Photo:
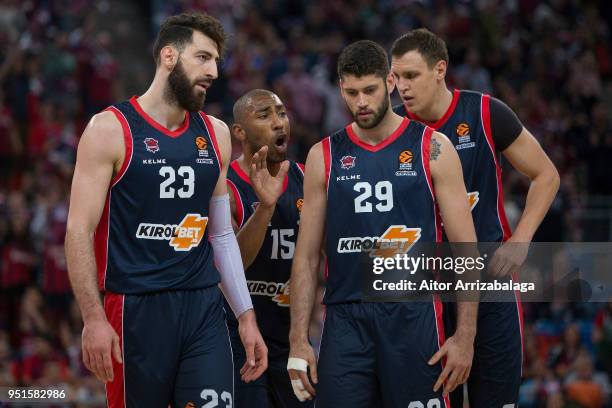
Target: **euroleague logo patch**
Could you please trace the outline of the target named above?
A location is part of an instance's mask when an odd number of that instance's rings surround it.
[[[195,138],[195,143],[198,150],[203,150],[207,149],[208,145],[208,144],[206,140],[203,136],[199,136]]]
[[[400,163],[405,164],[412,163],[412,160],[413,156],[411,151],[409,150],[405,150],[400,153],[399,158]]]
[[[469,134],[470,128],[469,130],[469,125],[466,123],[459,123],[456,128],[456,132],[458,136],[465,136]]]
[[[418,174],[413,169],[413,163],[412,165],[413,157],[413,153],[409,150],[403,150],[399,155],[398,159],[399,163],[399,167],[395,174],[398,176],[415,176]]]
[[[140,223],[137,229],[136,237],[140,239],[161,240],[168,240],[170,245],[176,251],[189,251],[190,249],[198,246],[204,236],[208,221],[208,217],[203,217],[199,214],[187,214],[180,223],[176,225],[164,224]]]

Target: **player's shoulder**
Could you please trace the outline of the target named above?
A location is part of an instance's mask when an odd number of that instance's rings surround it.
[[[213,127],[215,132],[218,133],[220,130],[222,133],[226,133],[229,134],[229,128],[227,124],[222,120],[212,115],[206,114],[205,112],[201,111],[199,113],[203,120],[208,121]]]
[[[113,145],[123,143],[124,137],[124,133],[129,131],[129,126],[124,116],[115,107],[110,107],[92,116],[81,138],[81,142],[90,142],[98,144],[102,146],[112,147]]]

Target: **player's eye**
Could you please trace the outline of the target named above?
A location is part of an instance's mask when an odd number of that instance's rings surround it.
[[[261,113],[263,114],[259,114],[257,117],[257,118],[262,119],[264,119],[268,117],[268,114],[266,113]]]
[[[281,111],[277,114],[281,117],[285,117],[287,115],[286,111]]]

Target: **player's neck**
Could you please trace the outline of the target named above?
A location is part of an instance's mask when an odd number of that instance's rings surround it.
[[[448,110],[452,103],[453,97],[453,93],[445,85],[439,88],[439,90],[433,99],[432,103],[421,111],[415,113],[419,118],[426,121],[431,123],[436,122],[442,118]]]
[[[250,175],[250,164],[252,160],[252,156],[253,154],[249,151],[247,147],[243,146],[243,154],[236,160],[239,166],[245,174]],[[281,163],[271,162],[267,161],[267,167],[270,175],[275,176],[277,175],[280,168]]]
[[[181,127],[184,123],[187,112],[177,104],[169,104],[164,96],[163,85],[158,84],[155,79],[149,88],[144,94],[137,98],[137,101],[141,108],[156,122],[169,130],[173,131]]]
[[[380,143],[392,134],[399,127],[403,120],[403,118],[395,113],[390,109],[388,109],[384,117],[377,126],[369,129],[360,128],[354,121],[351,125],[354,132],[357,136],[360,139],[365,143],[374,145]]]

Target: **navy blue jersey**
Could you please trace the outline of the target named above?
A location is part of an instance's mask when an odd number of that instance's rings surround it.
[[[404,105],[399,105],[394,108],[395,112],[401,115],[407,115],[411,119],[421,121],[447,136],[456,148],[462,164],[464,179],[470,202],[478,241],[485,242],[498,242],[507,240],[512,234],[505,214],[501,178],[500,155],[496,150],[491,131],[490,106],[490,96],[473,91],[459,90],[455,89],[450,107],[440,120],[434,123],[427,122],[406,111]]]
[[[327,283],[324,302],[328,304],[358,301],[362,299],[360,280],[362,251],[371,250],[376,242],[397,241],[410,245],[419,242],[435,242],[441,240],[441,232],[429,168],[429,152],[432,129],[418,122],[405,118],[399,128],[382,142],[374,146],[362,142],[355,134],[350,125],[322,141],[327,181],[326,246],[327,262]],[[370,255],[377,256],[376,249]]]
[[[288,336],[290,325],[289,304],[290,306],[289,283],[291,268],[298,232],[300,213],[303,200],[303,168],[301,164],[290,162],[290,167],[284,182],[283,192],[278,200],[259,253],[245,272],[247,283],[262,334],[270,347],[270,341],[288,350]],[[238,227],[242,227],[253,214],[259,202],[248,175],[241,169],[237,162],[233,160],[228,171],[227,181],[236,203],[236,219]]]
[[[221,162],[212,124],[203,112],[187,114],[183,125],[175,131],[168,130],[148,116],[134,98],[107,108],[114,113],[123,127],[126,152],[123,166],[111,183],[102,215],[95,233],[94,242],[100,289],[117,293],[136,294],[167,290],[204,288],[217,284],[221,278],[213,263],[213,251],[208,239],[207,230],[209,203],[220,173]]]

